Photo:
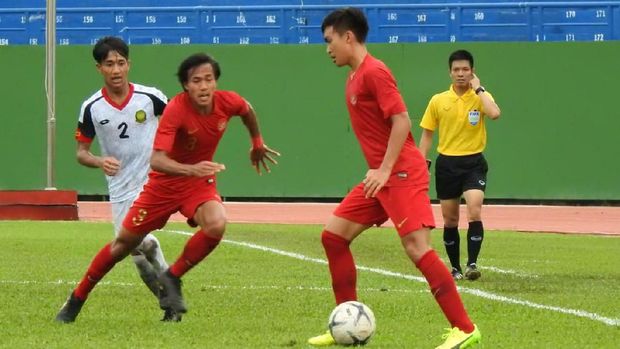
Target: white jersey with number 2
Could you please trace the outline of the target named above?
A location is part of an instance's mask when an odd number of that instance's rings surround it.
[[[157,89],[137,84],[130,84],[130,92],[122,105],[115,104],[108,96],[105,89],[99,90],[84,102],[81,107],[76,138],[79,142],[91,142],[96,137],[100,145],[102,156],[112,156],[120,161],[120,169],[115,176],[106,176],[110,198],[110,202],[114,203],[130,199],[133,200],[141,190],[148,177],[153,141],[158,125],[158,117],[162,114],[167,102],[167,97]]]

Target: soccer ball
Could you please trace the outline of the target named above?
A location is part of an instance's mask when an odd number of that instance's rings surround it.
[[[329,317],[328,326],[330,332],[337,344],[344,345],[364,345],[369,341],[374,332],[376,327],[374,314],[371,309],[364,304],[356,301],[349,301],[340,304],[333,310]]]

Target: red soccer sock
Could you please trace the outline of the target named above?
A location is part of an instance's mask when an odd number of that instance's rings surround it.
[[[221,239],[206,235],[202,230],[199,230],[188,240],[181,255],[170,268],[170,273],[176,277],[180,278],[187,272],[201,261],[217,247]]]
[[[353,257],[349,248],[350,242],[343,238],[326,230],[322,232],[322,243],[324,247],[329,264],[329,268],[332,280],[332,286],[335,296],[337,305],[349,301],[357,300],[356,289],[356,269]]]
[[[116,263],[111,254],[111,243],[109,243],[103,247],[94,258],[89,267],[86,273],[74,291],[75,296],[81,300],[85,301],[91,291],[100,280],[113,268]]]
[[[424,254],[416,265],[425,277],[429,284],[432,293],[436,300],[452,327],[457,327],[466,333],[470,333],[474,330],[474,326],[468,316],[456,287],[456,285],[449,271],[433,249]]]

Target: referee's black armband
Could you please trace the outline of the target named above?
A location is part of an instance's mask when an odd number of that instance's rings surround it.
[[[426,159],[427,169],[430,170],[432,162],[432,160],[428,159]]]

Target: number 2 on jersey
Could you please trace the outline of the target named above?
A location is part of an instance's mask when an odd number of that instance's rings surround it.
[[[121,132],[119,136],[119,138],[123,139],[125,138],[129,138],[129,135],[127,135],[128,124],[124,122],[123,121],[120,125],[119,123],[118,129],[122,131]]]

